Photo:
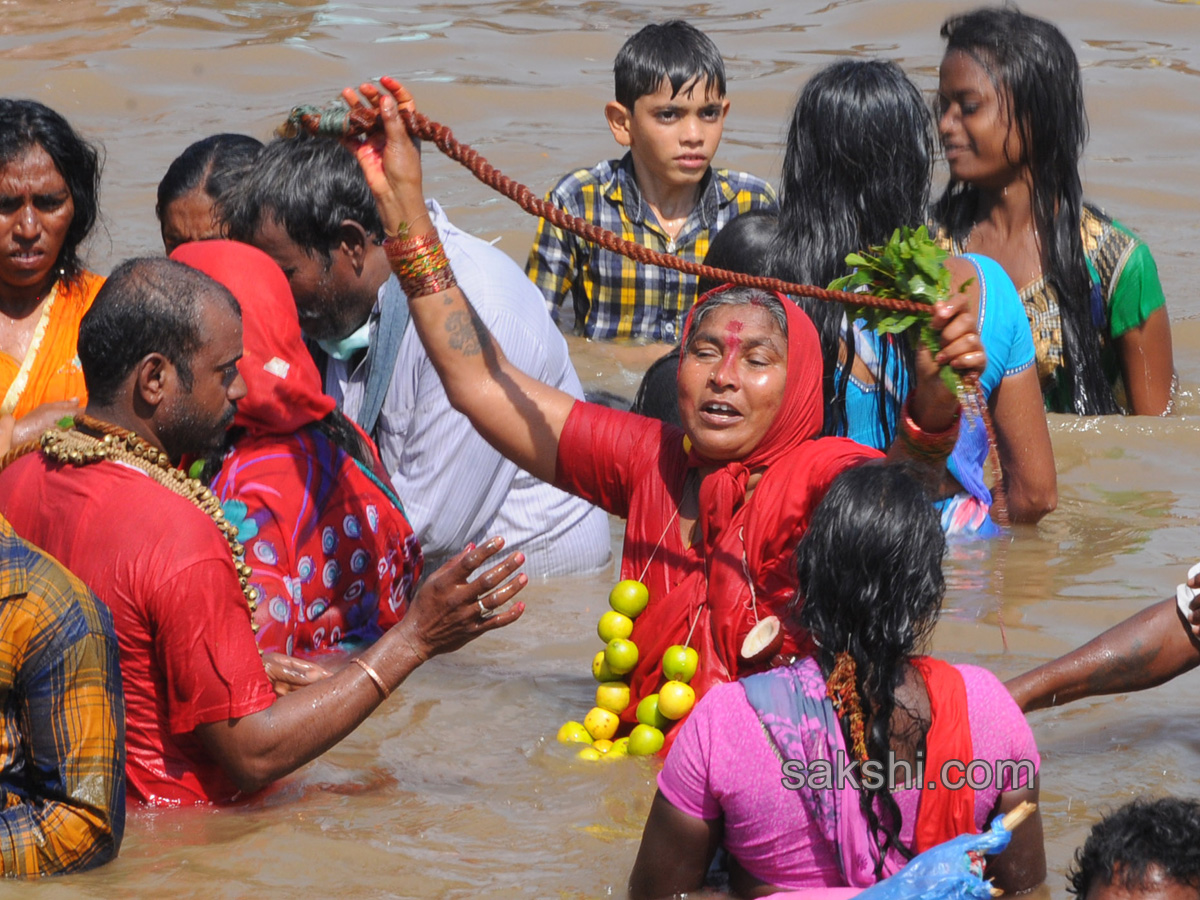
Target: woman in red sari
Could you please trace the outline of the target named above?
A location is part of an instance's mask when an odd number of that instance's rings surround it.
[[[243,311],[244,355],[238,367],[247,385],[247,396],[238,403],[228,448],[212,486],[230,518],[236,519],[260,598],[254,617],[260,650],[307,657],[372,641],[404,616],[424,563],[419,544],[381,468],[374,444],[334,408],[335,402],[322,391],[318,372],[303,342],[294,302],[283,271],[263,252],[244,244],[219,240],[182,244],[170,256],[209,275],[232,291]]]
[[[575,493],[628,520],[621,575],[646,581],[650,599],[632,634],[641,658],[630,677],[633,701],[622,717],[632,723],[637,700],[659,689],[662,650],[689,637],[701,660],[691,683],[699,696],[711,685],[771,666],[778,658],[749,664],[738,653],[756,618],[782,614],[796,587],[789,554],[831,481],[844,469],[881,455],[845,439],[818,439],[822,424],[820,349],[812,322],[793,304],[763,291],[732,289],[707,295],[693,308],[684,335],[677,387],[683,430],[636,415],[581,402],[520,372],[508,362],[455,283],[425,212],[419,155],[398,116],[397,101],[411,106],[411,97],[396,81],[384,78],[386,96],[370,85],[345,95],[350,103],[381,106],[386,133],[350,143],[376,196],[389,240],[384,244],[408,298],[413,321],[452,402],[499,451],[536,476]],[[899,445],[942,443],[947,454],[957,433],[958,401],[939,383],[938,368],[947,363],[961,372],[981,372],[986,361],[972,315],[961,300],[937,306],[932,320],[943,344],[936,360],[924,353]],[[791,635],[782,658],[804,651],[806,637]]]

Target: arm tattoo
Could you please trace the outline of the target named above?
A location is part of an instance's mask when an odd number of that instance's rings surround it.
[[[468,311],[455,311],[450,313],[446,320],[445,327],[449,335],[449,342],[451,347],[467,357],[479,355],[483,341],[487,334],[486,328],[472,309]]]

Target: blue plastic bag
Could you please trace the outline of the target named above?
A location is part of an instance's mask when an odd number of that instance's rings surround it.
[[[857,900],[992,900],[991,884],[974,871],[972,855],[995,854],[1006,848],[1011,838],[1011,832],[1003,826],[1003,816],[996,816],[989,831],[979,834],[964,834],[931,848],[913,858],[900,871],[857,895]]]

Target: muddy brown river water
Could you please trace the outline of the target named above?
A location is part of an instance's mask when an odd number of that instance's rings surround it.
[[[153,212],[155,186],[171,159],[191,141],[217,131],[245,131],[265,138],[293,104],[330,99],[341,86],[387,72],[403,77],[428,115],[448,125],[510,175],[543,192],[560,173],[617,152],[600,114],[611,93],[611,59],[626,36],[646,21],[683,14],[711,33],[727,59],[732,109],[718,160],[776,180],[785,118],[798,88],[815,69],[841,55],[895,57],[928,91],[936,81],[942,18],[966,4],[915,0],[841,0],[777,3],[731,0],[668,6],[610,0],[411,3],[293,0],[153,2],[134,0],[0,0],[0,95],[33,97],[53,106],[106,149],[102,224],[87,253],[92,268],[104,273],[121,257],[162,252]],[[131,811],[122,856],[98,872],[20,888],[28,897],[621,897],[653,792],[654,761],[584,764],[553,740],[558,725],[590,707],[594,624],[613,579],[606,574],[530,586],[527,613],[517,625],[425,666],[351,738],[259,801],[238,810]],[[1017,530],[1007,540],[955,548],[945,614],[934,638],[937,653],[1011,675],[1068,649],[1168,593],[1200,554],[1200,478],[1193,485],[1200,377],[1200,258],[1200,6],[1193,0],[1040,0],[1024,8],[1059,22],[1081,56],[1092,128],[1084,172],[1089,195],[1142,234],[1155,251],[1168,297],[1181,388],[1175,416],[1163,419],[1051,419],[1061,491],[1059,509],[1038,527]],[[1200,795],[1200,675],[1135,696],[1100,699],[1030,717],[1043,756],[1042,797],[1050,875],[1039,896],[1064,896],[1063,873],[1089,826],[1106,809],[1142,793]],[[426,153],[426,184],[455,221],[524,262],[534,221],[431,150]],[[584,384],[630,396],[639,378],[634,362],[603,346],[571,343]]]

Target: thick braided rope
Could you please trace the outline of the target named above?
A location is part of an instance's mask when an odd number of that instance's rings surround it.
[[[571,216],[536,195],[526,186],[505,175],[493,166],[474,148],[457,140],[449,128],[416,111],[400,110],[401,118],[411,136],[433,143],[446,156],[462,165],[481,182],[513,201],[525,211],[598,245],[644,264],[661,266],[718,282],[857,306],[864,306],[925,316],[930,314],[930,306],[924,303],[863,293],[846,292],[720,269],[684,260],[623,239],[614,233],[580,218]],[[367,133],[376,125],[377,113],[374,109],[361,109],[297,107],[289,119],[288,126],[331,137],[353,136]],[[974,393],[974,405],[987,431],[993,476],[993,511],[1001,525],[1009,524],[1001,470],[995,440],[995,432],[982,388],[976,380],[965,386]]]

